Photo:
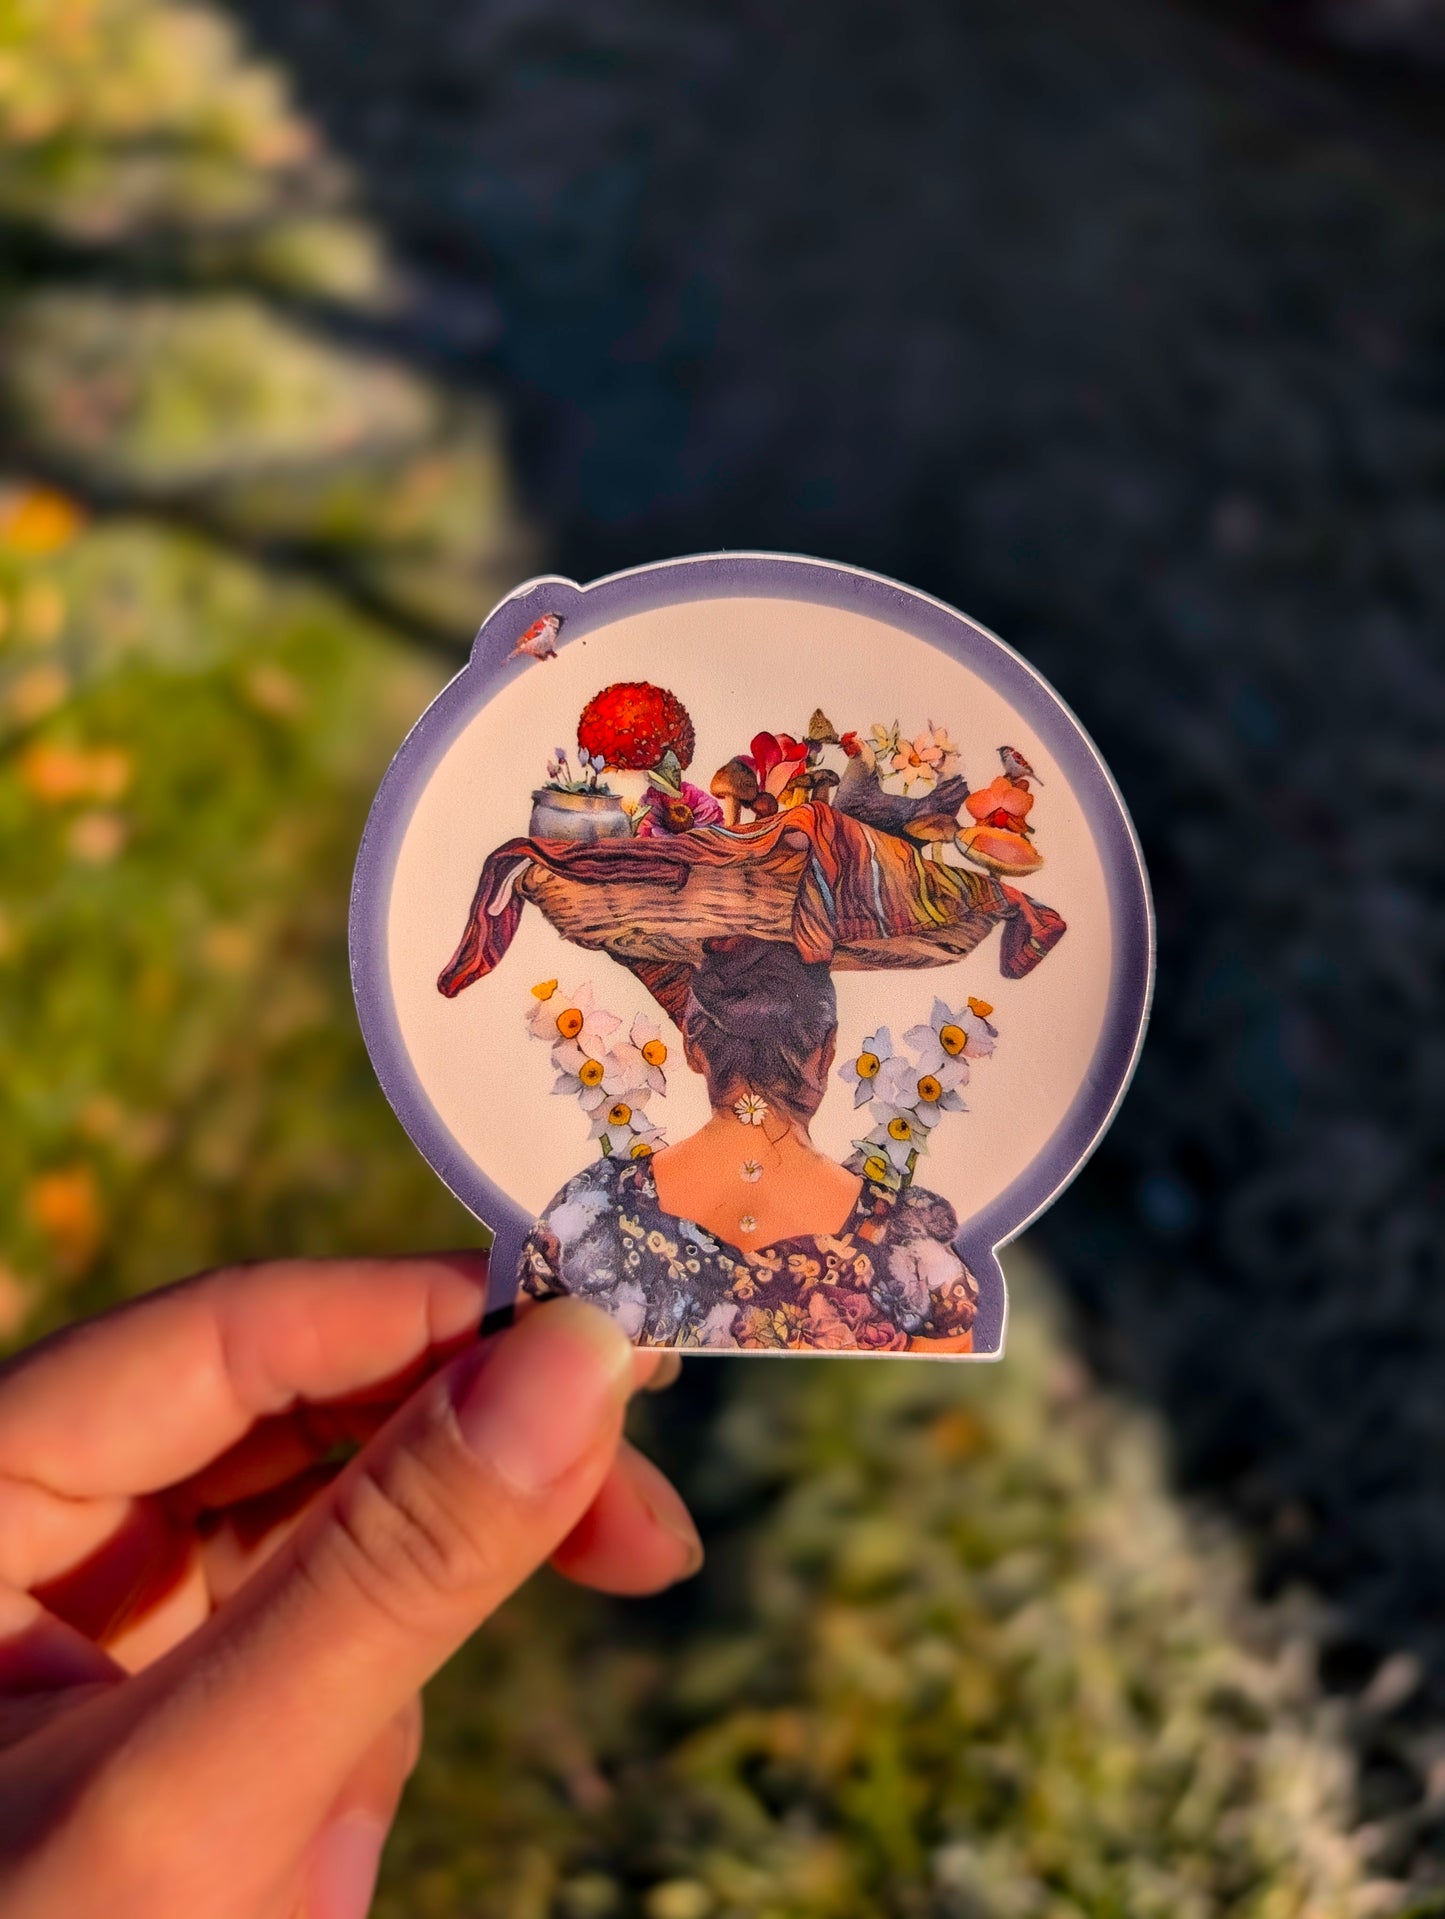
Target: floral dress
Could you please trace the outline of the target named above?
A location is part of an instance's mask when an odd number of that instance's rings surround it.
[[[524,1290],[539,1298],[570,1292],[602,1306],[641,1345],[725,1349],[776,1349],[889,1352],[945,1338],[958,1347],[973,1325],[978,1300],[977,1281],[952,1248],[958,1221],[947,1200],[914,1186],[897,1195],[866,1177],[849,1217],[836,1235],[797,1235],[746,1254],[691,1222],[662,1212],[650,1162],[603,1158],[568,1181],[537,1223],[524,1246],[519,1277]],[[861,1175],[861,1161],[848,1162]]]

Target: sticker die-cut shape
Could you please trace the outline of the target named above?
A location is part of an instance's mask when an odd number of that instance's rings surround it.
[[[639,1341],[701,1351],[1001,1354],[1008,1302],[996,1252],[1054,1198],[1092,1151],[1122,1097],[1142,1041],[1152,977],[1152,924],[1144,868],[1127,814],[1097,751],[1052,688],[1001,641],[941,602],[873,574],[797,556],[726,553],[665,562],[583,585],[550,576],[525,583],[487,618],[461,671],[407,736],[378,792],[359,855],[352,900],[352,968],[361,1025],[382,1086],[412,1138],[450,1188],[494,1233],[491,1308],[566,1289],[596,1299]]]

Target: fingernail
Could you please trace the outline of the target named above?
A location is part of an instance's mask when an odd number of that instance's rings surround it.
[[[686,1556],[684,1566],[678,1577],[684,1579],[693,1576],[704,1563],[704,1548],[696,1527],[684,1503],[664,1479],[658,1487],[643,1494],[644,1503],[656,1524],[683,1547]]]
[[[681,1355],[674,1351],[663,1351],[659,1355],[656,1363],[643,1385],[643,1390],[652,1393],[664,1391],[677,1381],[682,1371]]]
[[[372,1904],[387,1829],[368,1815],[348,1814],[321,1835],[311,1867],[308,1899],[305,1908],[307,1919],[364,1919]]]
[[[634,1348],[621,1328],[597,1307],[566,1297],[528,1314],[490,1346],[478,1370],[461,1381],[456,1413],[463,1436],[471,1451],[521,1494],[534,1497],[558,1481],[591,1450],[607,1427],[615,1421],[632,1388]]]
[[[691,1576],[699,1570],[704,1560],[703,1545],[687,1505],[669,1479],[644,1455],[634,1451],[625,1456],[624,1463],[632,1492],[654,1523],[683,1549],[685,1563],[675,1577],[680,1580]]]

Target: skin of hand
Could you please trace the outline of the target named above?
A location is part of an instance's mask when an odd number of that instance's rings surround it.
[[[370,1905],[381,1849],[421,1743],[420,1687],[476,1627],[543,1562],[608,1593],[654,1592],[696,1570],[703,1553],[678,1493],[621,1435],[629,1397],[676,1376],[676,1355],[636,1351],[606,1314],[574,1298],[550,1302],[484,1342],[476,1337],[487,1289],[484,1257],[462,1254],[397,1260],[277,1263],[208,1273],[56,1335],[0,1370],[0,1910],[10,1919],[102,1912],[106,1919],[360,1919]]]

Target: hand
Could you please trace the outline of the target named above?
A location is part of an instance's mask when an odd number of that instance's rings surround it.
[[[620,1439],[627,1398],[677,1360],[634,1350],[604,1313],[571,1298],[545,1305],[485,1344],[475,1338],[486,1290],[484,1261],[461,1256],[389,1261],[278,1264],[212,1273],[66,1331],[0,1371],[0,1909],[11,1919],[97,1914],[116,1919],[360,1919],[368,1907],[381,1849],[420,1740],[419,1688],[475,1627],[543,1561],[608,1592],[654,1591],[695,1570],[702,1553],[685,1507],[661,1474]],[[353,1441],[362,1449],[341,1469],[331,1456]]]

